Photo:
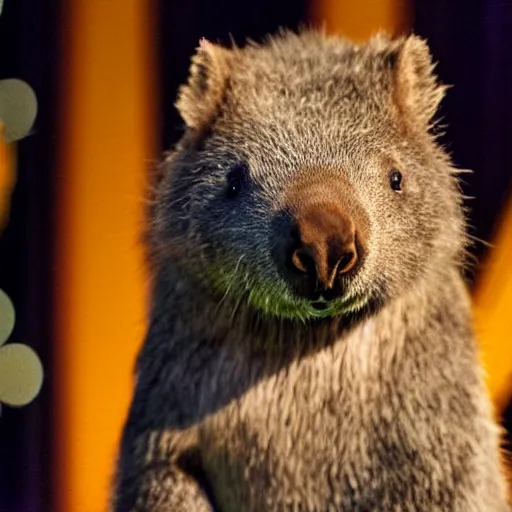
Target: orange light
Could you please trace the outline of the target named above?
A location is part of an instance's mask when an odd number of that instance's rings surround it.
[[[63,73],[63,111],[60,143],[57,259],[55,264],[57,332],[55,353],[56,451],[55,510],[65,512],[95,512],[106,510],[117,445],[132,394],[132,374],[136,353],[143,339],[145,323],[145,274],[139,238],[142,225],[145,177],[149,163],[154,157],[155,125],[153,107],[155,79],[151,43],[155,39],[149,3],[136,0],[78,0],[68,3],[64,46],[66,51]]]
[[[4,125],[0,120],[0,233],[5,226],[9,213],[10,199],[15,180],[15,147],[13,143],[7,144],[4,138]]]
[[[490,250],[489,259],[483,267],[483,271],[475,299],[475,315],[477,331],[482,351],[482,358],[486,369],[488,386],[498,411],[502,411],[511,397],[512,371],[512,267],[511,263],[512,249],[512,203],[510,203],[501,220],[500,227],[494,241],[494,246]]]
[[[409,0],[312,0],[312,20],[319,26],[325,26],[327,33],[337,33],[345,36],[355,41],[363,41],[381,30],[391,35],[396,35],[409,29],[410,5]]]

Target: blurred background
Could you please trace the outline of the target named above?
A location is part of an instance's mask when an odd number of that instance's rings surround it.
[[[0,79],[16,77],[28,82],[37,95],[40,110],[30,135],[14,145],[0,141],[1,209],[11,208],[0,238],[0,286],[11,298],[18,315],[12,341],[21,340],[36,350],[43,362],[46,377],[40,395],[28,406],[17,409],[3,408],[0,420],[0,512],[106,512],[107,498],[119,434],[130,402],[134,358],[144,334],[146,278],[139,239],[146,173],[182,133],[183,126],[173,106],[178,85],[186,80],[190,58],[201,37],[228,44],[231,37],[240,44],[248,37],[257,40],[282,26],[294,29],[302,25],[322,24],[328,31],[363,40],[379,28],[395,34],[413,31],[428,39],[442,81],[452,85],[441,111],[447,131],[442,139],[458,167],[476,171],[465,175],[464,191],[469,197],[471,235],[489,244],[476,241],[472,250],[478,262],[467,276],[475,301],[475,316],[491,395],[507,433],[512,431],[512,6],[511,0],[181,0],[4,0],[0,21]]]

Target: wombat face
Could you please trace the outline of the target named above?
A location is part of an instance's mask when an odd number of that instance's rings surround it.
[[[362,47],[312,32],[299,35],[286,34],[263,45],[227,50],[203,41],[194,60],[188,85],[183,88],[177,105],[189,130],[168,161],[165,175],[159,186],[152,224],[153,242],[167,255],[190,276],[206,283],[220,299],[232,304],[242,301],[271,316],[303,319],[343,315],[395,297],[414,286],[418,279],[458,263],[463,245],[463,219],[456,179],[448,159],[429,134],[430,123],[445,89],[436,83],[427,46],[416,37],[392,41],[378,36]]]

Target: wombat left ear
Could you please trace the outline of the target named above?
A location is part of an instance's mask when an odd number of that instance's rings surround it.
[[[214,44],[202,38],[196,53],[193,57],[187,84],[180,87],[176,106],[187,126],[196,129],[201,129],[212,121],[220,106],[230,68],[230,64],[232,57],[230,50]]]
[[[427,43],[422,39],[414,35],[406,38],[397,51],[395,63],[395,86],[396,100],[401,111],[417,122],[428,128],[448,87],[439,83],[434,72],[435,65],[432,61]]]

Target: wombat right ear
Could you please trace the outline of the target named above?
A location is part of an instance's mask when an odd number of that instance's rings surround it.
[[[188,83],[180,88],[176,106],[187,126],[196,129],[200,129],[210,123],[216,114],[222,98],[229,72],[232,55],[230,50],[214,44],[202,38],[196,53],[192,59],[189,76]]]
[[[398,105],[404,114],[425,126],[428,127],[438,108],[439,104],[444,96],[447,87],[438,83],[437,78],[433,71],[435,66],[432,60],[427,43],[419,37],[413,35],[406,38],[397,51],[395,62],[396,96]]]

